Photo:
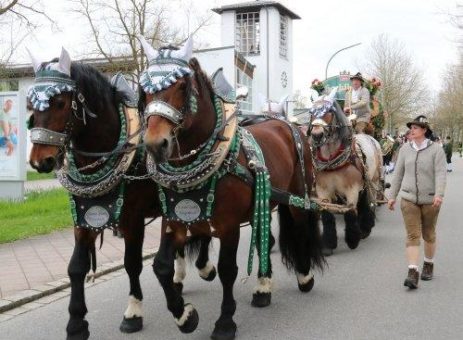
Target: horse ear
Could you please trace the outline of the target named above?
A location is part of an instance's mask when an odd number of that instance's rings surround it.
[[[334,87],[331,91],[326,100],[332,103],[334,102],[336,95],[336,94],[338,87]]]
[[[71,58],[69,54],[65,48],[63,47],[62,46],[61,56],[60,54],[58,68],[61,72],[70,76],[71,72]]]
[[[258,94],[258,99],[261,106],[261,107],[268,102],[267,98],[261,93]]]
[[[27,51],[30,57],[33,67],[35,74],[40,68],[42,63],[36,58],[28,48],[26,48]]]
[[[172,52],[171,54],[172,56],[177,58],[182,59],[188,62],[191,59],[193,50],[193,38],[194,37],[190,36],[182,47],[178,50]]]
[[[284,105],[288,99],[289,98],[289,94],[287,95],[286,95],[282,97],[281,98],[279,102],[280,106],[282,104]]]
[[[157,58],[159,54],[146,40],[142,35],[138,35],[138,38],[141,44],[145,54],[148,59],[148,61],[150,61]]]

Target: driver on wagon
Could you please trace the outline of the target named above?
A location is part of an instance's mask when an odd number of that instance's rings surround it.
[[[366,133],[365,131],[370,121],[370,94],[367,88],[363,87],[364,81],[363,75],[359,72],[350,78],[352,86],[350,90],[346,94],[346,100],[344,108],[344,111],[348,116],[353,114],[357,117],[351,120],[356,120],[355,129],[356,133]]]

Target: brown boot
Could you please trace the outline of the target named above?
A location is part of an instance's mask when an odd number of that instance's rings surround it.
[[[433,263],[424,261],[421,277],[421,280],[427,281],[432,280],[433,276]]]
[[[404,286],[406,286],[410,288],[410,289],[414,289],[418,288],[419,274],[418,270],[413,268],[409,268],[408,273],[408,275],[404,282]]]

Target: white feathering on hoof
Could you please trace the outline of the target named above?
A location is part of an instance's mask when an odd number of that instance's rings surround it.
[[[305,275],[298,273],[297,274],[297,278],[298,282],[300,285],[304,285],[308,283],[310,280],[314,278],[314,275],[312,271],[310,270],[308,274],[309,275]]]
[[[193,305],[189,304],[185,305],[183,314],[182,315],[179,319],[175,318],[174,318],[176,325],[180,327],[183,326],[188,319],[189,317],[192,313],[194,309]]]
[[[130,295],[128,301],[128,305],[126,310],[124,313],[124,317],[128,319],[130,318],[139,317],[143,317],[142,301],[134,297],[135,296]]]
[[[258,278],[258,285],[255,287],[254,292],[257,293],[271,293],[272,291],[272,279],[267,277],[262,277]]]
[[[198,270],[200,277],[204,279],[208,278],[209,275],[214,268],[214,265],[209,261],[208,260],[204,268]]]
[[[174,283],[180,283],[185,279],[186,275],[186,263],[184,258],[178,255],[175,261],[175,272],[173,280]]]

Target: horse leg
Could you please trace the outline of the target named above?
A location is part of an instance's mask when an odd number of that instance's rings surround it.
[[[215,279],[217,272],[215,266],[210,262],[209,257],[209,245],[211,241],[211,236],[205,236],[201,237],[200,244],[200,248],[197,260],[196,259],[195,266],[197,267],[200,277],[206,281],[212,281]]]
[[[144,238],[144,231],[145,229],[143,219],[137,215],[134,214],[130,215],[122,215],[121,222],[125,244],[124,265],[126,271],[129,277],[130,287],[128,305],[120,325],[120,331],[126,333],[131,333],[139,331],[143,328],[143,313],[142,304],[143,296],[139,278],[143,268],[142,250]]]
[[[289,206],[279,205],[278,209],[280,220],[280,250],[282,254],[283,262],[289,269],[295,269],[299,288],[303,292],[308,292],[314,287],[314,276],[311,268],[315,265],[323,267],[322,242],[318,227],[318,216],[315,212],[302,210],[288,207]]]
[[[271,304],[272,282],[272,266],[270,257],[269,255],[268,262],[268,273],[262,273],[259,269],[258,274],[257,286],[255,287],[251,304],[254,307],[265,307]],[[270,253],[273,246],[271,242],[272,238],[273,238],[273,244],[275,241],[270,232],[268,255]],[[260,259],[260,239],[258,235],[256,245],[257,243],[257,252]]]
[[[233,316],[236,310],[236,302],[233,295],[233,286],[237,276],[238,270],[236,259],[240,233],[238,224],[233,230],[228,233],[227,237],[222,237],[221,240],[218,267],[218,274],[223,287],[223,298],[221,308],[221,314],[219,318],[215,323],[215,327],[211,336],[211,339],[216,340],[225,340],[234,339],[235,337],[237,327],[235,322],[233,320]]]
[[[361,232],[361,238],[364,239],[370,235],[371,231],[375,224],[375,213],[373,209],[370,204],[370,201],[368,197],[368,193],[365,189],[360,194],[359,201],[357,205],[358,216],[359,224]]]
[[[173,232],[167,233],[163,231],[161,237],[160,246],[157,254],[153,262],[153,270],[159,281],[164,291],[166,297],[168,310],[173,314],[175,322],[182,333],[192,333],[197,327],[199,320],[198,314],[193,305],[189,304],[185,305],[182,297],[176,289],[175,289],[173,280],[174,276],[174,263],[176,250],[174,244],[174,236]]]
[[[185,248],[181,248],[176,252],[175,263],[175,267],[174,265],[175,271],[173,281],[174,287],[179,294],[181,295],[183,291],[183,280],[185,279],[186,275],[186,269],[185,252]]]
[[[325,256],[329,256],[333,254],[333,250],[337,248],[337,236],[335,216],[331,213],[327,211],[322,211],[321,216],[323,228],[322,241],[323,239],[323,253]]]
[[[84,318],[88,311],[85,303],[84,284],[85,278],[90,269],[91,253],[94,252],[96,233],[82,228],[74,228],[75,241],[75,245],[73,253],[68,266],[68,273],[71,285],[71,293],[69,307],[70,318],[66,327],[67,337],[68,340],[85,340],[89,338],[90,334],[88,328],[88,323]]]

